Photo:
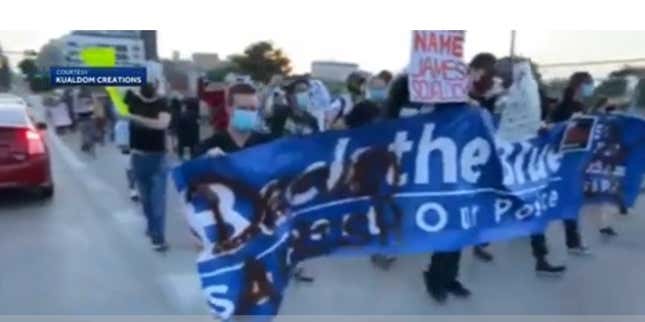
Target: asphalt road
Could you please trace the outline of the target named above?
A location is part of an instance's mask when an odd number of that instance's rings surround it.
[[[128,199],[124,170],[125,159],[110,145],[99,147],[96,159],[80,153],[78,138],[72,134],[59,137],[49,132],[56,193],[54,199],[43,203],[24,193],[1,193],[0,201],[0,314],[46,314],[67,315],[90,314],[152,314],[157,315],[180,314],[203,315],[207,313],[194,266],[196,250],[186,228],[177,198],[170,184],[168,188],[168,238],[172,250],[164,255],[153,252],[144,235],[144,222],[138,205]],[[612,240],[603,239],[597,232],[597,217],[583,216],[583,237],[594,253],[591,257],[579,258],[565,254],[562,224],[553,223],[548,232],[552,263],[566,263],[568,270],[564,277],[555,279],[537,277],[534,273],[528,238],[491,245],[496,258],[491,264],[476,261],[467,249],[461,262],[461,279],[474,293],[469,300],[451,299],[444,305],[436,305],[424,291],[421,275],[430,255],[402,256],[388,272],[372,267],[367,258],[322,258],[306,262],[303,267],[316,279],[314,283],[291,283],[281,310],[282,314],[312,315],[327,314],[346,315],[385,314],[389,315],[560,314],[644,314],[645,282],[645,198],[641,198],[628,217],[617,216],[614,226],[620,235]]]

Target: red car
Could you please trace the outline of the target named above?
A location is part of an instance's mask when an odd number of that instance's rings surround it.
[[[27,110],[27,105],[0,100],[0,189],[29,189],[38,192],[39,196],[44,199],[52,198],[54,191],[54,187],[51,174],[48,148],[41,132],[47,127],[43,122],[35,125]]]

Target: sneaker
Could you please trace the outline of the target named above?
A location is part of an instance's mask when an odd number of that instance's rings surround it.
[[[423,275],[427,293],[437,302],[437,303],[442,304],[446,302],[447,298],[447,293],[445,289],[441,287],[437,287],[432,284],[429,272],[424,270]]]
[[[628,216],[629,214],[629,209],[623,205],[622,204],[619,208],[619,214],[624,216]]]
[[[547,276],[558,277],[563,275],[566,271],[566,267],[560,265],[556,266],[552,266],[552,265],[545,261],[538,261],[536,264],[535,270],[538,275]]]
[[[135,189],[130,189],[130,199],[135,202],[137,202],[139,199],[138,191]]]
[[[473,249],[473,253],[475,257],[484,262],[490,262],[494,259],[493,255],[489,252],[483,247],[479,246],[475,246]]]
[[[568,252],[573,255],[582,256],[588,256],[592,255],[592,254],[591,250],[587,247],[583,245],[576,247],[568,248]]]
[[[463,286],[460,282],[456,280],[452,282],[446,287],[446,291],[458,297],[465,298],[466,298],[470,297],[471,293],[471,291],[470,291]]]
[[[396,260],[396,258],[395,257],[379,254],[375,254],[377,255],[372,255],[370,258],[371,262],[376,266],[384,270],[388,270]]]
[[[159,243],[157,244],[153,244],[153,250],[158,252],[162,253],[166,252],[169,248],[169,245],[166,243]]]
[[[615,230],[614,231],[612,227],[606,227],[599,230],[600,234],[607,237],[615,237],[618,235]]]

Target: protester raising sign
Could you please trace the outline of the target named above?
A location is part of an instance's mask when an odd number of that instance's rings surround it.
[[[294,265],[300,261],[323,255],[366,255],[374,253],[398,254],[453,250],[483,242],[513,238],[543,232],[549,219],[575,218],[584,201],[583,190],[584,168],[601,142],[596,129],[610,122],[619,122],[625,133],[639,133],[625,142],[631,164],[645,164],[645,121],[621,117],[609,119],[601,117],[575,119],[568,124],[558,124],[536,137],[520,142],[497,141],[489,126],[486,111],[461,104],[439,106],[429,114],[350,130],[283,139],[218,158],[204,157],[183,164],[173,171],[176,186],[185,204],[191,231],[202,239],[204,247],[197,264],[202,286],[210,307],[217,316],[227,319],[234,315],[276,315]],[[643,168],[628,167],[625,188],[621,192],[629,195],[637,193]]]
[[[424,103],[434,103],[465,102],[467,97],[467,88],[468,84],[467,67],[463,60],[463,51],[465,35],[464,31],[446,31],[414,30],[412,34],[412,47],[409,65],[409,77],[410,101]]]

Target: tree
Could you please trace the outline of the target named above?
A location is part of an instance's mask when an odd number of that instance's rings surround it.
[[[18,65],[23,75],[25,75],[28,79],[32,79],[34,76],[38,71],[38,69],[35,60],[30,58],[24,58]]]
[[[10,89],[11,81],[11,73],[8,59],[1,53],[1,48],[0,51],[0,92],[9,90]]]
[[[65,64],[65,57],[63,52],[55,41],[51,41],[44,45],[37,54],[36,63],[37,67],[43,72],[49,72],[50,67],[57,66],[61,66]]]
[[[255,80],[267,83],[273,75],[278,74],[287,75],[291,72],[290,59],[285,55],[281,49],[274,48],[272,43],[267,41],[262,41],[252,44],[246,48],[243,54],[234,55],[230,57],[231,62],[235,64],[240,71],[249,75]]]

